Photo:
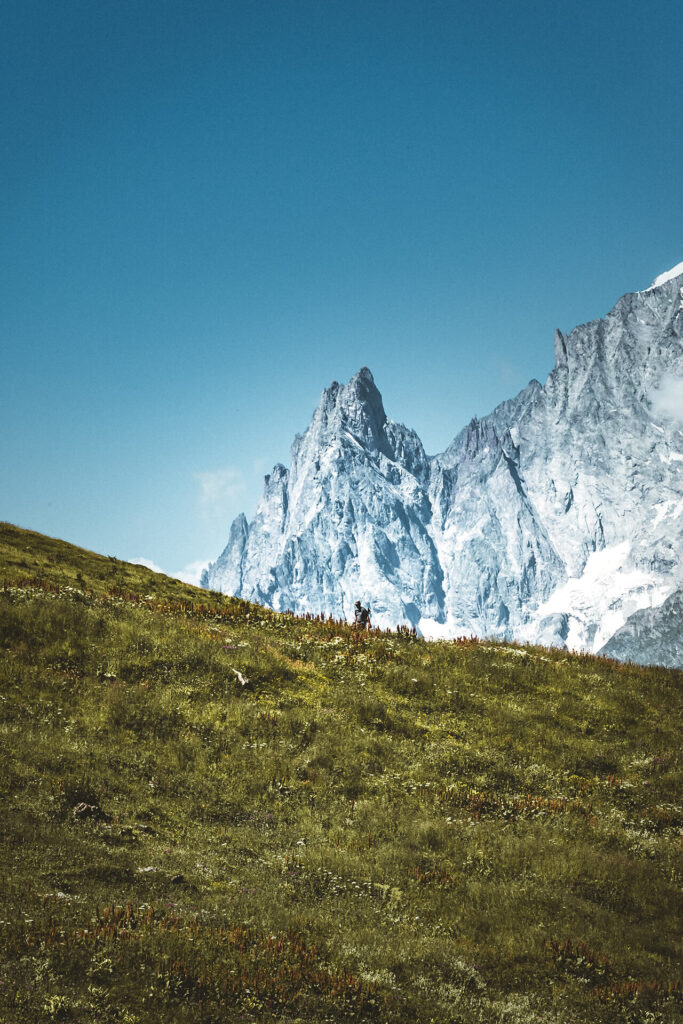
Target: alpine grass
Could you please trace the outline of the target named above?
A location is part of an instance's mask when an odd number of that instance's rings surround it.
[[[194,587],[3,523],[0,527],[0,862],[0,1021],[16,1024],[58,1021],[139,1024],[234,1021],[531,1024],[658,1023],[680,1020],[678,920],[681,840],[679,740],[681,672],[490,641],[425,642],[406,634],[359,633],[346,624],[299,619]]]

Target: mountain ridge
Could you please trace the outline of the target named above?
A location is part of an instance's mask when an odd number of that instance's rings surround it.
[[[657,389],[683,378],[683,326],[681,274],[643,291],[623,295],[605,317],[554,335],[555,363],[544,384],[534,379],[520,393],[463,427],[443,453],[428,457],[416,432],[388,418],[372,374],[365,366],[345,385],[334,382],[324,390],[308,429],[294,438],[289,469],[279,464],[266,479],[263,496],[251,524],[238,516],[223,553],[205,572],[201,584],[278,608],[348,617],[358,596],[370,601],[378,625],[408,622],[428,636],[489,635],[597,651],[640,609],[658,607],[682,585],[683,434],[674,416],[657,413]]]

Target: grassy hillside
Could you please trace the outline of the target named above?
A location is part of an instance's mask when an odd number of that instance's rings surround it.
[[[4,524],[0,526],[1,921],[0,1022],[62,1021],[134,1024],[252,1021],[502,1022],[672,1022],[679,1018],[677,925],[682,818],[678,758],[681,673],[490,642],[429,643],[406,636],[358,635],[350,627],[292,619]]]

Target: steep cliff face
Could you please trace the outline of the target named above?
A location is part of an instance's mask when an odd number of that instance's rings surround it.
[[[681,637],[683,621],[683,590],[672,593],[659,607],[645,608],[634,613],[603,647],[600,653],[610,657],[642,664],[656,664],[676,668],[683,664]]]
[[[676,400],[683,395],[683,274],[670,274],[643,292],[623,296],[608,316],[555,337],[555,367],[544,386],[536,381],[481,420],[473,420],[441,455],[429,458],[415,432],[388,419],[370,371],[364,368],[345,386],[334,383],[325,390],[308,430],[294,440],[289,470],[277,465],[266,481],[263,496],[251,525],[241,516],[233,523],[227,547],[205,575],[204,585],[281,608],[349,616],[358,596],[370,602],[375,624],[412,623],[428,635],[495,635],[598,651],[639,610],[658,607],[683,584],[683,411]],[[648,643],[641,629],[637,643]]]
[[[534,382],[479,423],[462,432],[445,453],[434,460],[462,482],[464,472],[470,481],[469,491],[448,499],[445,522],[450,526],[451,544],[439,548],[447,580],[470,580],[448,595],[450,618],[455,621],[476,608],[475,632],[502,630],[518,638],[596,650],[638,609],[660,604],[680,580],[683,524],[683,424],[671,403],[661,402],[661,394],[683,378],[681,276],[643,292],[624,296],[606,318],[576,328],[567,338],[558,331],[555,340],[556,366],[544,386]],[[489,594],[487,616],[477,609],[482,584]],[[502,600],[497,626],[492,598]],[[469,539],[466,533],[479,526],[480,537]]]

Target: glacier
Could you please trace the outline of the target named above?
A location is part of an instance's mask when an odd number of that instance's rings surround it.
[[[675,596],[683,587],[683,404],[676,399],[683,391],[683,263],[642,291],[624,295],[604,318],[555,334],[555,365],[544,385],[534,379],[515,397],[463,428],[443,454],[428,456],[416,432],[388,418],[370,369],[364,367],[346,384],[333,383],[325,389],[308,429],[293,440],[289,468],[279,463],[265,479],[263,494],[251,523],[242,514],[231,524],[226,548],[202,575],[202,586],[283,610],[351,619],[356,598],[370,604],[374,626],[408,624],[427,637],[487,636],[599,653],[623,650],[631,660],[683,665],[683,628],[676,641],[672,617],[682,605]],[[645,628],[660,607],[666,610],[666,644]]]

